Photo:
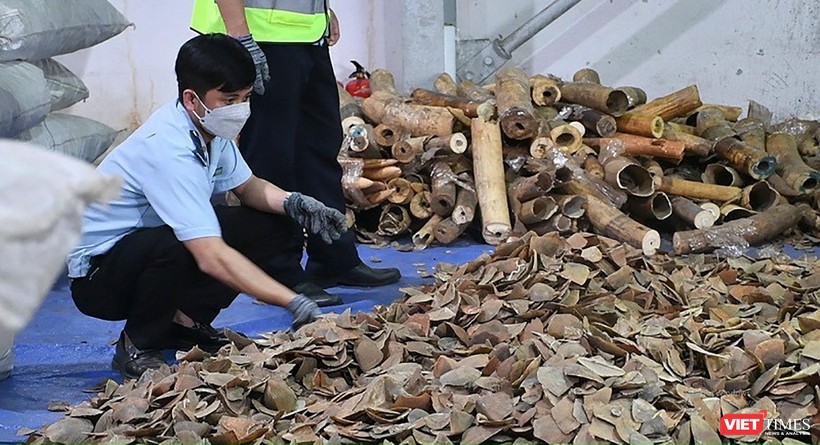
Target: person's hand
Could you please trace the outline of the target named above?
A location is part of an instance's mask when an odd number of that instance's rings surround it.
[[[295,332],[304,325],[314,321],[322,314],[317,304],[302,294],[297,294],[293,300],[288,304],[286,308],[293,316],[293,321],[290,329]]]
[[[340,37],[340,28],[338,19],[334,11],[330,10],[329,33],[327,40],[328,46],[334,46],[339,41]]]
[[[265,93],[265,85],[270,79],[270,73],[267,59],[264,53],[252,36],[253,35],[247,35],[237,39],[249,52],[255,65],[256,71],[256,78],[254,86],[254,90],[257,94],[262,95]]]
[[[348,229],[345,216],[340,211],[326,206],[314,198],[298,193],[292,193],[284,200],[284,208],[287,215],[293,219],[309,232],[309,233],[320,236],[325,243],[330,244],[339,239]]]

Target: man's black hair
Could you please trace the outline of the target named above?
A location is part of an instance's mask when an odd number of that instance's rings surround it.
[[[179,51],[175,66],[180,101],[184,90],[189,89],[195,91],[204,101],[204,95],[213,88],[223,92],[231,93],[253,86],[256,77],[255,66],[250,54],[243,45],[231,37],[223,34],[204,34],[193,38],[184,44]]]

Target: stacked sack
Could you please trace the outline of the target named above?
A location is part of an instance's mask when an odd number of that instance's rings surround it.
[[[0,139],[12,138],[90,162],[98,158],[113,142],[118,132],[94,120],[56,112],[88,98],[89,93],[82,80],[51,57],[91,47],[123,32],[130,24],[107,0],[76,0],[56,2],[52,0],[0,0]],[[13,329],[0,329],[0,380],[9,376],[13,365]],[[0,196],[6,191],[20,188],[12,187],[16,178],[24,176],[25,171],[14,167],[14,159],[28,156],[20,143],[15,158],[6,159],[5,163],[12,162],[11,177],[5,177],[5,184],[0,184]],[[9,241],[20,227],[0,213],[0,221],[6,233],[0,230],[0,238],[16,252],[15,243]],[[18,274],[0,270],[0,287],[14,289],[9,280],[22,285],[25,279]],[[36,307],[27,295],[14,293],[20,300],[18,306]],[[14,206],[12,201],[7,217],[17,213],[28,216],[26,209]],[[36,166],[37,171],[49,172],[52,165],[43,158],[43,163]],[[28,200],[33,203],[44,202],[53,203],[56,195],[50,194],[41,200]],[[36,237],[41,246],[51,246],[44,237]],[[51,286],[49,278],[39,282],[41,286]],[[4,141],[2,148],[15,147]],[[4,310],[4,314],[15,313]]]
[[[94,120],[56,112],[88,98],[89,93],[82,80],[51,57],[70,53],[96,45],[117,35],[130,26],[130,22],[106,0],[73,0],[69,2],[57,2],[46,0],[0,0],[0,138],[14,138],[92,162],[108,149],[117,135],[116,131]]]

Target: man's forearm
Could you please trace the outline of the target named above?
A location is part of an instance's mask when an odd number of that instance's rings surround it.
[[[290,303],[295,295],[292,291],[272,278],[238,251],[224,243],[220,238],[207,238],[185,242],[186,247],[190,250],[202,271],[239,292],[247,294],[263,302],[284,307]]]
[[[285,214],[284,203],[289,193],[283,190],[269,182],[260,178],[255,177],[238,191],[237,195],[244,206],[265,212],[279,214]]]
[[[226,26],[227,34],[235,38],[241,37],[250,34],[245,14],[245,0],[216,0],[220,13]]]

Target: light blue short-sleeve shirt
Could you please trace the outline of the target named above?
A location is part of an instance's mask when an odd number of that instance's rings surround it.
[[[92,205],[84,214],[82,239],[69,255],[67,260],[69,277],[79,278],[87,275],[91,257],[107,253],[121,238],[139,229],[166,225],[172,228],[177,238],[182,241],[206,237],[221,237],[221,231],[211,200],[213,195],[234,189],[251,178],[251,171],[239,152],[235,142],[216,137],[207,150],[204,141],[183,107],[177,100],[161,107],[135,132],[104,159],[97,169],[105,175],[122,177],[121,197],[106,205]]]

